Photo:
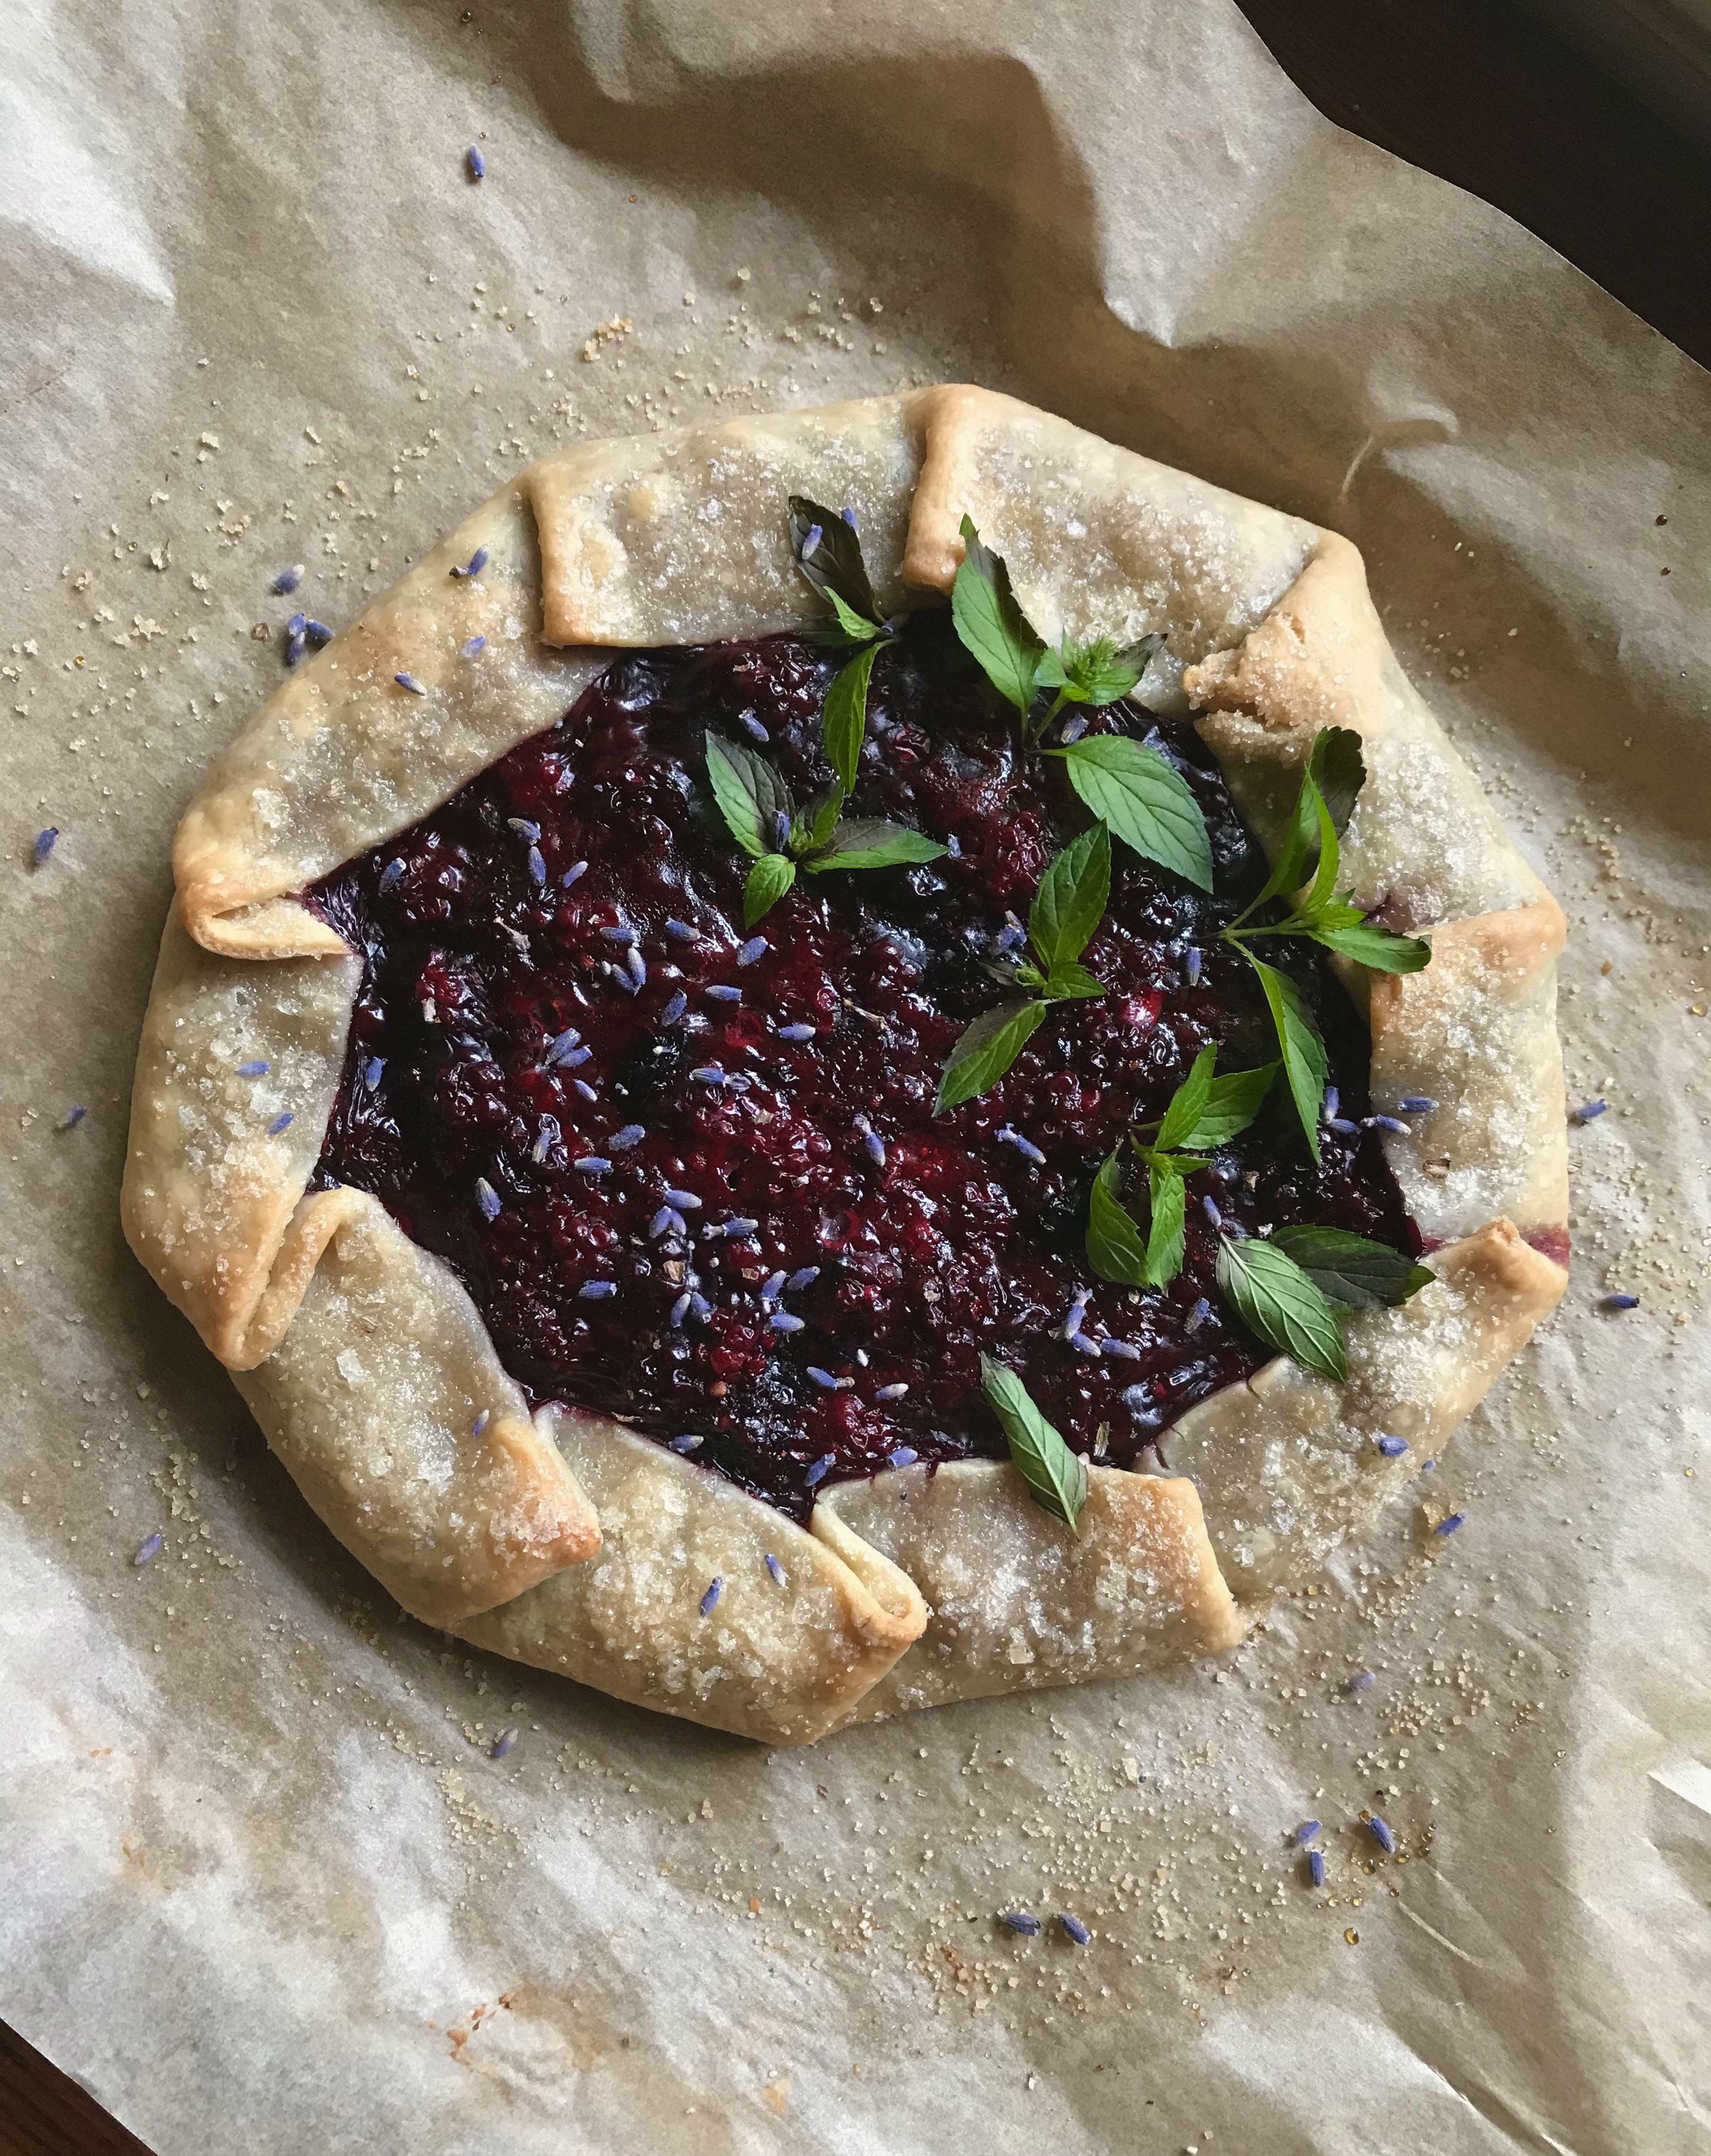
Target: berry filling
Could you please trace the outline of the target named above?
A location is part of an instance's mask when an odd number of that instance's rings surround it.
[[[760,751],[803,799],[827,781],[819,708],[837,657],[791,636],[618,658],[555,728],[514,750],[414,829],[327,877],[310,896],[366,962],[340,1093],[315,1181],[366,1188],[466,1283],[509,1369],[530,1397],[609,1413],[802,1519],[820,1486],[909,1461],[1005,1455],[1004,1438],[981,1392],[981,1351],[1010,1363],[1072,1446],[1114,1466],[1157,1468],[1175,1416],[1269,1358],[1215,1289],[1216,1225],[1333,1224],[1416,1252],[1420,1240],[1372,1131],[1325,1131],[1315,1167],[1281,1085],[1252,1126],[1189,1181],[1186,1260],[1163,1291],[1114,1286],[1090,1271],[1083,1244],[1093,1175],[1133,1121],[1156,1117],[1205,1043],[1228,1071],[1273,1061],[1277,1041],[1252,970],[1217,934],[1261,885],[1266,865],[1191,726],[1115,704],[1090,715],[1094,730],[1141,733],[1181,772],[1205,813],[1217,873],[1211,897],[1117,845],[1109,909],[1083,959],[1107,986],[1104,997],[1057,1005],[1003,1078],[981,1096],[935,1116],[938,1076],[965,1025],[1005,997],[990,970],[1056,850],[1087,823],[1056,762],[1024,752],[940,613],[920,617],[878,660],[853,814],[913,824],[950,849],[931,864],[802,876],[750,934],[743,925],[744,857],[710,799],[703,743],[707,729]],[[1296,978],[1324,1034],[1346,1126],[1365,1110],[1368,1040],[1319,951],[1293,942],[1273,957]]]

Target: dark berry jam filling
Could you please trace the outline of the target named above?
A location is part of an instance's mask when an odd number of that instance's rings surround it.
[[[1048,860],[1086,822],[1056,762],[1021,753],[988,687],[937,615],[921,618],[876,665],[861,781],[849,813],[913,824],[951,848],[931,865],[803,876],[750,939],[741,923],[745,861],[714,808],[704,774],[704,730],[763,749],[802,799],[829,778],[820,746],[820,702],[836,659],[795,638],[622,657],[555,728],[515,749],[412,831],[326,878],[311,896],[366,962],[341,1091],[316,1179],[365,1188],[467,1283],[507,1366],[530,1395],[610,1412],[802,1519],[817,1486],[904,1460],[1003,1455],[1003,1439],[979,1391],[981,1350],[1009,1361],[1073,1445],[1118,1466],[1158,1465],[1148,1447],[1186,1407],[1253,1371],[1268,1354],[1216,1296],[1216,1238],[1203,1200],[1251,1232],[1287,1221],[1334,1224],[1413,1250],[1418,1240],[1374,1135],[1326,1134],[1315,1168],[1280,1086],[1254,1125],[1190,1183],[1186,1264],[1165,1291],[1130,1291],[1093,1276],[1083,1245],[1090,1179],[1132,1119],[1158,1116],[1199,1047],[1216,1040],[1225,1070],[1273,1060],[1276,1043],[1253,975],[1216,933],[1258,886],[1265,865],[1192,727],[1114,705],[1094,726],[1145,733],[1181,771],[1206,813],[1218,875],[1210,899],[1116,846],[1110,906],[1084,960],[1109,987],[1104,998],[1058,1005],[994,1090],[943,1116],[932,1113],[937,1077],[962,1027],[1003,997],[987,969],[1009,911],[1022,918]],[[1296,975],[1324,1030],[1346,1116],[1365,1108],[1369,1044],[1352,1008],[1313,951],[1291,943],[1267,954]],[[1083,1342],[1066,1338],[1065,1317],[1083,1296]]]

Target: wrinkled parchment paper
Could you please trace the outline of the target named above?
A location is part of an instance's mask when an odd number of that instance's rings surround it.
[[[1522,230],[1319,120],[1222,0],[776,7],[276,0],[267,8],[41,1],[8,13],[0,147],[4,529],[4,1160],[0,2011],[166,2156],[202,2152],[1070,2152],[1684,2151],[1708,2147],[1711,1746],[1706,1669],[1710,739],[1706,714],[1708,377]],[[293,606],[339,626],[521,460],[568,439],[949,377],[981,380],[1356,538],[1399,649],[1571,913],[1564,1016],[1573,1096],[1611,1103],[1574,1136],[1578,1267],[1565,1309],[1418,1491],[1468,1523],[1446,1542],[1405,1506],[1221,1670],[940,1712],[775,1755],[453,1647],[402,1618],[310,1517],[218,1370],[123,1250],[115,1209],[132,1051],[168,889],[167,837],[202,767],[275,680]],[[1006,1907],[1077,1914],[1092,1943],[1001,1932]],[[1326,1888],[1312,1892],[1288,1832],[1323,1820]],[[1392,1860],[1358,1822],[1370,1806],[1396,1829]]]

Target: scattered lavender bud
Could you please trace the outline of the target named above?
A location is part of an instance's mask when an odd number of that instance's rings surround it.
[[[669,918],[663,924],[664,933],[674,940],[687,942],[699,941],[699,932],[691,925],[674,918]]]
[[[720,1600],[724,1584],[722,1577],[715,1576],[708,1586],[700,1599],[699,1607],[700,1614],[704,1617],[711,1614]]]
[[[1197,986],[1201,979],[1203,968],[1203,952],[1198,947],[1189,947],[1183,954],[1183,970],[1186,984],[1191,988]]]
[[[1321,1823],[1317,1818],[1308,1820],[1299,1825],[1293,1831],[1293,1839],[1297,1846],[1300,1846],[1320,1835],[1323,1831]]]
[[[539,840],[541,834],[540,826],[532,819],[515,816],[505,819],[508,828],[526,841],[532,843]]]
[[[813,552],[822,544],[823,536],[822,528],[817,522],[809,527],[802,540],[801,551],[804,558]]]
[[[489,1222],[495,1219],[502,1210],[502,1202],[496,1190],[486,1178],[478,1178],[474,1185],[476,1201],[483,1217]]]
[[[760,1296],[763,1302],[776,1300],[785,1286],[786,1276],[781,1269],[771,1275],[762,1286]]]
[[[998,1912],[998,1920],[1012,1931],[1026,1937],[1036,1937],[1042,1928],[1039,1919],[1027,1912],[1021,1911],[1006,1911]]]
[[[1090,1943],[1091,1934],[1088,1928],[1073,1914],[1066,1912],[1060,1913],[1058,1920],[1063,1930],[1077,1946],[1086,1946]]]
[[[1107,1337],[1099,1342],[1100,1352],[1104,1357],[1115,1359],[1135,1360],[1143,1359],[1144,1350],[1138,1344],[1123,1339]]]
[[[1375,1435],[1375,1443],[1377,1450],[1385,1457],[1392,1459],[1400,1457],[1410,1450],[1408,1442],[1399,1436],[1384,1434]]]
[[[52,854],[59,835],[59,827],[49,827],[38,832],[33,844],[32,858],[34,865],[38,868],[44,864]]]
[[[682,1212],[699,1211],[702,1206],[702,1199],[694,1194],[681,1189],[669,1188],[664,1194],[665,1202]]]
[[[305,572],[304,565],[294,565],[280,570],[273,579],[271,588],[275,594],[284,595],[293,593],[300,587]]]
[[[821,1268],[817,1266],[807,1266],[791,1273],[784,1282],[785,1288],[791,1293],[801,1292],[813,1283],[820,1276]]]
[[[385,1067],[385,1058],[376,1056],[367,1059],[364,1063],[362,1074],[364,1085],[371,1091],[378,1089]]]
[[[1323,1887],[1325,1875],[1325,1861],[1322,1852],[1314,1849],[1308,1853],[1308,1865],[1310,1884],[1315,1887]]]
[[[267,1126],[267,1133],[269,1137],[280,1135],[295,1120],[294,1111],[281,1111]]]
[[[612,1173],[612,1162],[604,1156],[591,1154],[577,1158],[571,1164],[577,1172],[593,1177],[598,1177]]]
[[[396,858],[385,865],[377,880],[377,890],[383,894],[394,887],[406,874],[406,865],[402,860]]]
[[[1102,1353],[1099,1343],[1083,1332],[1078,1329],[1066,1336],[1068,1344],[1078,1353],[1085,1356],[1098,1358]]]
[[[626,966],[631,978],[638,988],[646,984],[648,972],[646,961],[639,947],[633,945],[626,955]]]
[[[239,1064],[237,1067],[237,1075],[246,1078],[255,1078],[267,1074],[270,1067],[269,1062],[264,1059],[254,1059]]]
[[[140,1568],[150,1565],[160,1553],[164,1545],[164,1536],[159,1530],[149,1535],[137,1548],[132,1560],[134,1565]]]
[[[1609,1311],[1625,1311],[1639,1307],[1640,1298],[1630,1293],[1616,1292],[1605,1295],[1601,1300],[1601,1306]]]
[[[741,968],[755,963],[765,954],[769,947],[766,937],[761,935],[756,935],[745,942],[737,951],[735,963]]]
[[[305,624],[304,633],[308,641],[318,647],[325,645],[333,640],[335,632],[327,624],[314,618],[308,618]]]
[[[1334,1086],[1327,1086],[1323,1098],[1321,1113],[1327,1119],[1336,1116],[1340,1113],[1340,1103],[1339,1089]]]
[[[713,1306],[704,1296],[697,1292],[692,1292],[690,1297],[690,1312],[697,1322],[705,1325],[711,1318]]]
[[[617,1291],[617,1282],[597,1280],[586,1282],[579,1291],[579,1298],[586,1300],[604,1300],[614,1296]]]
[[[1007,1125],[997,1130],[995,1135],[997,1141],[1012,1147],[1032,1164],[1039,1167],[1046,1166],[1046,1157],[1042,1151],[1022,1134]]]
[[[1146,1384],[1139,1383],[1125,1389],[1119,1395],[1120,1403],[1136,1418],[1145,1420],[1151,1417],[1153,1404],[1150,1389]]]
[[[786,812],[781,809],[775,812],[773,828],[773,849],[782,855],[788,846],[791,829],[791,819]]]
[[[285,632],[288,637],[306,637],[308,627],[308,618],[305,613],[298,611],[289,617],[285,625]]]
[[[760,1226],[758,1219],[747,1216],[738,1216],[725,1221],[720,1232],[726,1237],[746,1238],[755,1234]]]
[[[474,658],[485,649],[487,640],[484,634],[477,634],[467,639],[461,648],[462,656],[467,659]]]
[[[1346,1689],[1351,1693],[1360,1694],[1370,1689],[1375,1681],[1374,1674],[1369,1671],[1360,1671],[1348,1680]]]
[[[396,684],[408,692],[418,696],[424,696],[428,693],[425,687],[413,674],[407,671],[398,671],[393,677]]]
[[[305,656],[307,649],[307,636],[302,630],[290,634],[288,638],[284,654],[284,662],[289,668],[295,668]]]
[[[1398,1117],[1382,1114],[1373,1114],[1361,1119],[1361,1127],[1367,1129],[1380,1129],[1389,1132],[1406,1135],[1410,1127]]]
[[[822,1390],[833,1391],[850,1389],[853,1380],[839,1378],[817,1366],[807,1366],[807,1373],[812,1382]]]
[[[479,547],[475,550],[463,572],[464,577],[472,578],[479,577],[488,564],[489,558],[489,550],[484,547]]]
[[[1202,1196],[1200,1202],[1203,1214],[1212,1228],[1220,1229],[1223,1224],[1222,1214],[1215,1200],[1209,1194]]]
[[[899,1381],[878,1388],[873,1396],[876,1402],[890,1402],[904,1398],[910,1389],[908,1382]]]
[[[490,1411],[484,1409],[474,1418],[471,1426],[470,1435],[479,1437],[483,1434],[488,1426],[490,1419]]]
[[[1355,1121],[1339,1116],[1329,1116],[1325,1118],[1326,1127],[1341,1135],[1350,1136],[1358,1135],[1360,1127]]]
[[[1366,1823],[1372,1835],[1387,1854],[1394,1853],[1396,1847],[1395,1835],[1388,1825],[1380,1815],[1371,1815]]]
[[[1190,1334],[1198,1331],[1212,1316],[1212,1306],[1208,1299],[1201,1298],[1195,1304],[1185,1322],[1184,1332]]]
[[[717,1064],[694,1067],[689,1073],[690,1081],[716,1088],[724,1087],[727,1083],[727,1074]]]
[[[791,1313],[781,1311],[774,1311],[770,1314],[769,1323],[775,1331],[788,1334],[797,1332],[805,1328],[805,1320]]]
[[[766,728],[754,714],[745,711],[739,714],[739,721],[751,738],[762,745],[770,745],[771,738]]]
[[[860,527],[856,511],[851,507],[846,506],[840,511],[840,515],[850,529],[859,536]]]
[[[694,1434],[683,1434],[669,1440],[669,1449],[680,1455],[687,1455],[697,1450],[704,1442],[701,1435]]]
[[[625,947],[633,946],[638,940],[638,932],[634,927],[626,925],[607,925],[600,927],[597,932],[602,938],[614,944]]]
[[[609,1148],[612,1152],[630,1150],[647,1136],[645,1126],[633,1122],[624,1127],[608,1141]]]
[[[530,881],[537,886],[544,886],[547,880],[547,872],[543,854],[539,845],[532,844],[528,847],[526,858],[528,872]]]
[[[1088,731],[1089,721],[1084,715],[1078,714],[1065,720],[1060,727],[1059,740],[1065,746],[1070,745],[1081,739]]]
[[[741,1002],[743,992],[740,988],[734,984],[715,983],[708,985],[704,993],[713,1001],[733,1004]]]
[[[687,1224],[682,1214],[670,1205],[660,1207],[649,1222],[648,1234],[650,1240],[658,1240],[668,1235],[681,1236],[687,1233]]]
[[[596,1086],[579,1077],[572,1081],[574,1089],[581,1099],[591,1104],[597,1102],[599,1097]]]
[[[502,1759],[513,1750],[519,1740],[520,1732],[516,1727],[510,1727],[500,1733],[490,1746],[489,1757],[495,1760]]]
[[[62,1131],[74,1128],[84,1120],[89,1111],[85,1105],[79,1103],[74,1103],[69,1106],[65,1113],[59,1120],[59,1127]]]
[[[587,870],[588,862],[585,860],[576,862],[562,873],[560,880],[561,888],[569,888],[577,882]]]
[[[778,1038],[793,1044],[803,1043],[816,1037],[817,1028],[805,1023],[794,1023],[778,1029]]]
[[[1403,1097],[1398,1103],[1400,1111],[1407,1114],[1422,1114],[1434,1111],[1439,1105],[1436,1100],[1429,1096],[1415,1095]]]
[[[688,1006],[688,997],[683,990],[679,989],[674,992],[660,1011],[660,1022],[666,1026],[674,1025],[684,1016]]]
[[[1443,1537],[1456,1532],[1464,1522],[1466,1517],[1464,1513],[1457,1512],[1450,1514],[1437,1522],[1434,1529],[1434,1533]]]
[[[828,1453],[822,1456],[810,1466],[805,1477],[806,1486],[810,1488],[816,1487],[835,1463],[835,1455]]]
[[[916,1463],[920,1456],[916,1450],[905,1445],[894,1449],[887,1455],[888,1462],[893,1468],[900,1469]]]
[[[1571,1111],[1570,1120],[1581,1126],[1596,1119],[1607,1111],[1609,1103],[1601,1097],[1586,1101]]]
[[[669,1315],[669,1324],[674,1329],[681,1327],[689,1312],[691,1298],[690,1291],[685,1291],[679,1294],[672,1305]]]
[[[770,1574],[776,1583],[781,1586],[786,1584],[786,1577],[784,1569],[776,1556],[769,1552],[766,1553],[764,1562]]]
[[[486,163],[484,154],[478,146],[471,145],[466,151],[466,164],[471,181],[479,182],[484,177],[486,172]]]

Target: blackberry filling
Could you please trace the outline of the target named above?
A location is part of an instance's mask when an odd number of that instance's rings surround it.
[[[1211,897],[1117,845],[1109,911],[1083,959],[1109,987],[1103,998],[1058,1005],[1007,1075],[986,1095],[935,1116],[937,1078],[963,1026],[1004,996],[988,970],[1009,911],[1023,917],[1048,861],[1087,821],[1054,761],[1022,753],[941,613],[920,617],[876,664],[860,782],[848,812],[915,825],[951,850],[929,865],[802,877],[750,937],[741,924],[745,860],[710,801],[702,743],[707,728],[761,750],[802,799],[827,782],[819,706],[837,659],[794,636],[618,658],[555,728],[516,748],[407,834],[341,868],[308,896],[366,961],[342,1081],[315,1183],[364,1188],[466,1283],[509,1369],[530,1396],[611,1413],[802,1520],[819,1486],[904,1462],[1006,1455],[979,1382],[981,1351],[1009,1362],[1073,1446],[1113,1466],[1156,1467],[1172,1419],[1270,1357],[1217,1295],[1215,1218],[1252,1232],[1291,1221],[1336,1225],[1417,1253],[1420,1240],[1374,1135],[1327,1132],[1315,1167],[1281,1086],[1250,1128],[1191,1181],[1185,1265],[1165,1291],[1129,1291],[1093,1276],[1083,1245],[1094,1173],[1132,1122],[1156,1116],[1206,1042],[1227,1071],[1273,1060],[1276,1040],[1253,973],[1217,936],[1264,880],[1265,863],[1191,726],[1115,705],[1092,715],[1095,730],[1142,732],[1181,771],[1204,810],[1217,873]],[[1369,1050],[1363,1027],[1316,950],[1295,942],[1268,957],[1294,976],[1323,1031],[1346,1119],[1365,1111]],[[1064,1320],[1085,1299],[1075,1345]]]

